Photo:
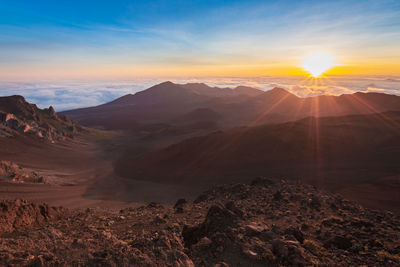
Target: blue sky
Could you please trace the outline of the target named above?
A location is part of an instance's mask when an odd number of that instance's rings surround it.
[[[265,90],[278,86],[285,88],[300,96],[349,93],[357,91],[370,91],[400,94],[400,0],[293,1],[89,1],[0,0],[0,95],[20,94],[41,107],[52,105],[58,110],[95,105],[110,101],[122,95],[139,91],[166,80],[182,83],[189,82],[205,82],[211,85],[226,86],[249,85]],[[335,57],[337,64],[337,74],[346,74],[348,78],[341,76],[326,79],[327,83],[317,87],[306,82],[303,76],[298,76],[302,60],[308,55],[316,52],[326,52]]]
[[[7,79],[31,78],[84,77],[105,77],[110,78],[152,76],[172,76],[249,75],[277,74],[298,66],[303,55],[322,50],[334,54],[343,65],[367,73],[396,73],[396,62],[400,62],[400,0],[362,1],[39,1],[15,1],[1,0],[0,8],[0,78]]]

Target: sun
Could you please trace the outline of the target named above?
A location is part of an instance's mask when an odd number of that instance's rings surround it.
[[[305,70],[310,73],[313,77],[317,78],[318,77],[331,68],[336,65],[335,62],[335,58],[331,55],[327,53],[321,52],[319,53],[315,53],[307,55],[303,60],[302,67]]]

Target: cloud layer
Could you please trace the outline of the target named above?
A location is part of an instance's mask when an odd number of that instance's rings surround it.
[[[37,104],[41,108],[47,107],[51,105],[58,111],[98,105],[111,101],[121,96],[143,90],[161,82],[168,80],[178,83],[197,82],[203,82],[211,86],[226,87],[235,87],[239,85],[244,85],[258,88],[263,90],[267,90],[277,87],[282,87],[301,97],[307,97],[325,94],[335,95],[346,94],[356,92],[375,92],[400,95],[400,77],[368,76],[357,77],[343,76],[338,76],[316,80],[295,76],[271,76],[267,77],[259,77],[245,78],[241,77],[195,78],[180,78],[138,79],[123,81],[47,81],[25,82],[10,82],[0,81],[0,95],[5,96],[18,94],[24,96],[29,102]]]

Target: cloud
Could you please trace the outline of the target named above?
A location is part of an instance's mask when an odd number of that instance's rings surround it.
[[[241,85],[249,86],[258,88],[262,90],[269,90],[275,87],[281,87],[301,97],[307,97],[325,94],[336,95],[358,92],[376,92],[400,95],[400,88],[399,77],[394,77],[338,76],[329,78],[318,84],[311,83],[302,77],[292,76],[266,76],[264,77],[215,77],[189,78],[185,77],[181,78],[135,79],[124,81],[51,81],[21,82],[0,81],[0,95],[12,95],[16,94],[23,95],[29,102],[37,104],[41,108],[47,107],[51,105],[58,111],[83,107],[94,106],[108,102],[126,94],[133,93],[143,90],[166,80],[170,80],[177,83],[199,82],[203,82],[211,86],[226,87],[235,87]]]

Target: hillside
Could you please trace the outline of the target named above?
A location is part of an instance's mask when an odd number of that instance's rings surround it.
[[[246,180],[248,176],[261,175],[280,176],[295,179],[302,179],[315,184],[333,189],[372,181],[379,178],[400,174],[400,167],[397,160],[400,156],[400,112],[389,112],[377,114],[321,118],[317,119],[313,117],[293,122],[252,127],[243,127],[225,131],[220,131],[203,136],[188,139],[160,150],[153,151],[134,157],[127,153],[116,163],[116,173],[131,179],[149,180],[165,183],[212,184]],[[399,202],[394,202],[391,207],[395,207]]]

